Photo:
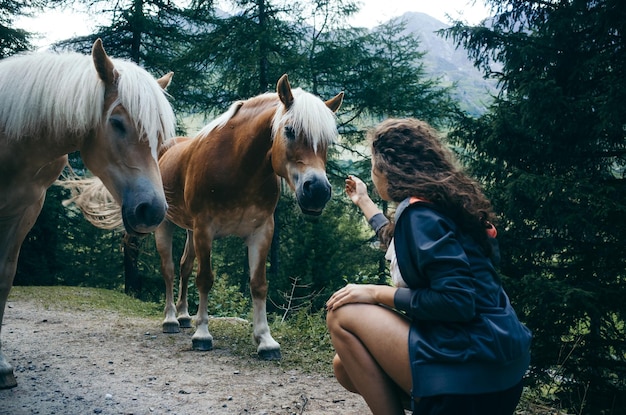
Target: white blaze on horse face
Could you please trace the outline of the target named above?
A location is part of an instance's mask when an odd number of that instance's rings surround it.
[[[325,154],[317,153],[309,152],[305,154],[301,153],[299,157],[294,161],[290,160],[288,163],[288,172],[289,178],[293,183],[293,188],[299,207],[303,213],[316,216],[321,214],[325,206],[330,199],[332,188],[325,171],[326,159]]]

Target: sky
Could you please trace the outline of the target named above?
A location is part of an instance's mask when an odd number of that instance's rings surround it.
[[[489,10],[484,4],[484,0],[361,0],[361,11],[348,22],[354,26],[372,27],[408,12],[420,12],[425,13],[445,23],[449,23],[448,15],[454,19],[464,20],[471,24],[476,24],[485,18],[489,16]],[[49,12],[35,18],[21,18],[16,22],[16,26],[32,32],[39,32],[42,37],[34,39],[34,43],[38,48],[43,48],[57,41],[75,36],[84,35],[90,33],[94,27],[84,13],[76,13],[66,10]]]
[[[477,24],[484,19],[489,16],[489,10],[484,4],[483,0],[361,0],[362,4],[361,11],[349,22],[356,26],[373,27],[378,24],[383,23],[394,17],[397,17],[407,12],[419,12],[427,14],[445,23],[450,23],[448,15],[454,19],[464,20],[471,24]]]

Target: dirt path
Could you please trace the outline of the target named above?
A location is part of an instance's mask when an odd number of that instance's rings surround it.
[[[169,335],[162,334],[159,321],[150,319],[132,319],[99,311],[75,314],[65,311],[47,310],[36,303],[24,300],[10,301],[5,314],[2,335],[4,353],[15,369],[18,387],[0,391],[0,415],[142,414],[365,414],[370,413],[361,398],[343,390],[333,377],[300,373],[296,370],[286,371],[276,365],[245,362],[230,353],[227,347],[207,352],[191,352],[191,332]]]

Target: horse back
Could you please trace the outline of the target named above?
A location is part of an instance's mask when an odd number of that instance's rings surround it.
[[[254,217],[260,222],[272,214],[279,197],[279,179],[272,169],[270,154],[271,144],[270,129],[264,132],[268,137],[262,137],[258,131],[233,125],[232,120],[221,128],[217,128],[208,134],[191,138],[175,138],[176,143],[163,152],[159,161],[165,192],[169,204],[168,217],[179,226],[192,230],[194,223],[210,223],[216,234],[226,233],[231,234],[246,233],[237,231],[238,225],[242,217]]]

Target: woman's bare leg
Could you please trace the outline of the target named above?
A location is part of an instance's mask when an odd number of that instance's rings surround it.
[[[361,394],[374,414],[404,414],[403,400],[410,392],[412,384],[408,348],[409,322],[397,313],[382,306],[367,304],[349,304],[330,311],[326,317],[333,344],[337,353],[334,364],[338,380],[346,389]]]
[[[359,393],[358,391],[352,382],[349,376],[344,367],[339,355],[335,354],[333,361],[333,370],[336,378],[339,383],[347,390],[354,393]]]

